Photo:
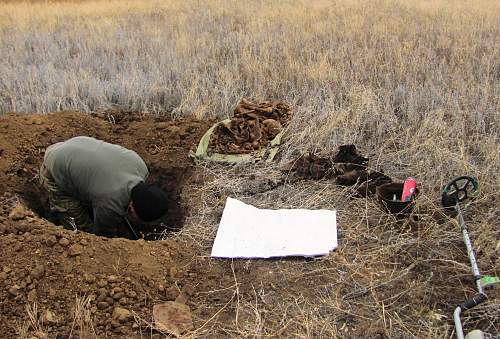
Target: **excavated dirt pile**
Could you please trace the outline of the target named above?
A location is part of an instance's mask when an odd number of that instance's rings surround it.
[[[6,114],[0,117],[0,315],[0,338],[13,338],[22,333],[23,323],[28,317],[27,306],[34,312],[33,305],[37,305],[35,319],[40,327],[32,326],[26,327],[31,334],[38,332],[38,337],[62,338],[93,337],[123,337],[141,330],[145,331],[151,321],[151,310],[154,303],[175,300],[181,295],[180,302],[185,303],[194,292],[192,287],[183,280],[184,275],[181,265],[192,259],[192,252],[186,243],[181,246],[174,241],[133,241],[119,238],[108,239],[81,232],[75,233],[55,225],[43,218],[46,211],[37,184],[37,172],[43,158],[45,148],[51,144],[79,135],[86,135],[122,145],[138,152],[150,168],[150,180],[159,184],[171,194],[172,202],[163,226],[174,229],[182,227],[188,202],[182,200],[184,184],[193,181],[195,168],[186,155],[211,123],[205,122],[189,119],[173,121],[161,118],[140,118],[136,115],[112,113],[99,118],[76,112],[63,112],[44,116],[36,115]]]
[[[257,103],[244,99],[235,107],[234,116],[228,124],[219,124],[215,130],[210,142],[210,147],[213,152],[224,154],[242,154],[249,153],[267,146],[287,125],[290,120],[291,112],[290,106],[282,102],[272,101],[266,101]]]

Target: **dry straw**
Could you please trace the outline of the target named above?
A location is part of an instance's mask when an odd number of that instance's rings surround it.
[[[399,221],[385,214],[372,200],[352,200],[350,190],[338,187],[329,181],[288,183],[274,165],[231,169],[206,166],[211,179],[201,187],[185,192],[185,199],[196,196],[199,204],[191,206],[187,225],[177,238],[196,245],[200,262],[208,255],[225,196],[232,196],[264,208],[336,208],[339,214],[340,248],[332,255],[313,261],[236,262],[225,269],[235,277],[227,288],[234,293],[216,303],[211,298],[226,290],[199,295],[197,307],[212,311],[213,317],[197,319],[199,327],[192,336],[216,333],[237,337],[285,336],[310,337],[346,337],[351,333],[398,338],[411,337],[447,338],[453,333],[450,315],[455,304],[474,293],[466,256],[456,223],[451,219],[440,225],[430,216],[439,210],[439,189],[454,175],[477,175],[483,189],[480,197],[466,213],[482,273],[499,275],[498,244],[499,239],[500,89],[500,4],[494,1],[295,1],[98,1],[29,3],[9,2],[0,4],[0,112],[19,111],[42,113],[63,109],[75,109],[91,113],[111,107],[157,114],[193,115],[199,118],[228,115],[241,97],[287,100],[295,109],[282,154],[281,166],[302,151],[330,151],[344,143],[355,143],[362,153],[371,157],[371,166],[397,178],[416,177],[422,191],[418,208],[421,218],[417,225]],[[464,316],[467,330],[477,325],[498,336],[500,312],[498,300],[492,300]],[[248,271],[268,268],[280,276],[278,286],[245,283],[243,266]]]

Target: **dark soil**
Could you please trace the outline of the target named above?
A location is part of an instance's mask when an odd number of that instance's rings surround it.
[[[146,225],[143,233],[147,239],[153,239],[165,230],[177,230],[181,228],[185,217],[185,213],[181,199],[182,187],[192,174],[194,167],[187,155],[189,150],[198,140],[208,127],[210,123],[190,119],[171,121],[163,118],[149,119],[142,118],[136,115],[110,114],[100,118],[74,112],[65,112],[46,116],[34,115],[5,115],[0,121],[0,148],[2,152],[0,159],[0,196],[7,192],[18,195],[33,210],[40,216],[54,221],[48,211],[48,203],[45,195],[38,185],[38,170],[43,159],[45,147],[78,135],[87,135],[135,150],[146,162],[150,170],[148,181],[158,184],[171,196],[168,212],[163,219],[153,225]]]
[[[150,320],[152,304],[174,298],[184,287],[180,280],[184,273],[178,266],[190,260],[190,249],[173,241],[151,242],[101,238],[90,234],[65,230],[42,218],[48,217],[42,191],[38,186],[38,170],[42,162],[45,148],[52,144],[79,135],[88,135],[135,150],[150,167],[150,181],[158,184],[172,195],[169,212],[160,225],[175,230],[181,228],[184,221],[186,201],[182,201],[182,188],[190,180],[195,168],[188,156],[189,150],[195,146],[200,137],[210,125],[210,121],[199,121],[191,119],[171,120],[164,118],[143,118],[131,115],[97,117],[75,112],[63,112],[44,116],[38,115],[6,114],[0,118],[0,312],[0,338],[13,338],[18,334],[19,326],[26,317],[26,305],[36,302],[41,312],[50,311],[57,317],[57,321],[44,324],[44,328],[51,337],[65,337],[78,334],[77,329],[71,330],[76,296],[90,296],[92,317],[97,335],[120,337],[138,330],[130,323],[118,323],[112,319],[113,309],[119,306],[131,311],[139,318]],[[150,239],[154,234],[155,229],[151,228]]]

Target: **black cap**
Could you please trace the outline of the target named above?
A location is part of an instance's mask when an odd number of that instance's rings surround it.
[[[132,189],[131,197],[134,209],[140,219],[145,222],[150,222],[160,218],[166,213],[168,204],[168,197],[167,193],[157,186],[148,184],[141,182]]]

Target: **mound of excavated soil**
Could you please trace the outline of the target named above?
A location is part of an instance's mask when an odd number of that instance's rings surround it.
[[[36,303],[43,322],[43,329],[52,337],[64,337],[80,334],[79,322],[74,323],[74,310],[77,296],[90,298],[89,310],[95,328],[86,330],[89,334],[95,332],[99,337],[108,336],[122,337],[127,334],[136,333],[151,320],[152,304],[176,299],[182,290],[180,302],[186,303],[193,291],[193,287],[183,283],[183,265],[193,257],[188,245],[180,245],[173,241],[147,242],[143,240],[133,241],[118,238],[108,239],[84,233],[73,233],[46,221],[25,207],[25,203],[42,217],[45,211],[37,187],[37,171],[42,161],[45,148],[50,144],[79,135],[88,135],[133,149],[143,157],[151,171],[150,180],[156,182],[172,193],[173,198],[165,224],[175,229],[183,225],[185,203],[181,200],[182,186],[190,180],[194,168],[187,156],[189,150],[210,125],[210,121],[152,119],[135,119],[122,115],[110,115],[104,119],[74,112],[64,112],[45,116],[8,114],[0,117],[0,312],[0,338],[16,337],[23,320],[27,318],[26,306]]]
[[[161,294],[164,289],[174,287],[172,279],[168,279],[170,270],[184,260],[177,255],[190,252],[185,248],[182,252],[174,242],[166,241],[151,242],[98,238],[90,234],[69,232],[52,224],[31,216],[15,216],[21,220],[4,219],[2,223],[0,241],[2,252],[0,260],[0,303],[2,338],[15,337],[18,323],[26,317],[26,305],[36,302],[43,317],[49,311],[53,319],[44,319],[44,327],[52,337],[70,335],[76,296],[90,296],[90,308],[97,334],[106,335],[112,333],[118,335],[133,332],[134,315],[149,320],[152,304],[166,299]],[[112,318],[113,311],[118,307],[129,311],[133,316],[122,322]],[[176,299],[177,287],[171,291],[172,299]],[[75,329],[73,334],[78,334],[79,329]],[[5,215],[7,211],[3,209],[1,215]]]

